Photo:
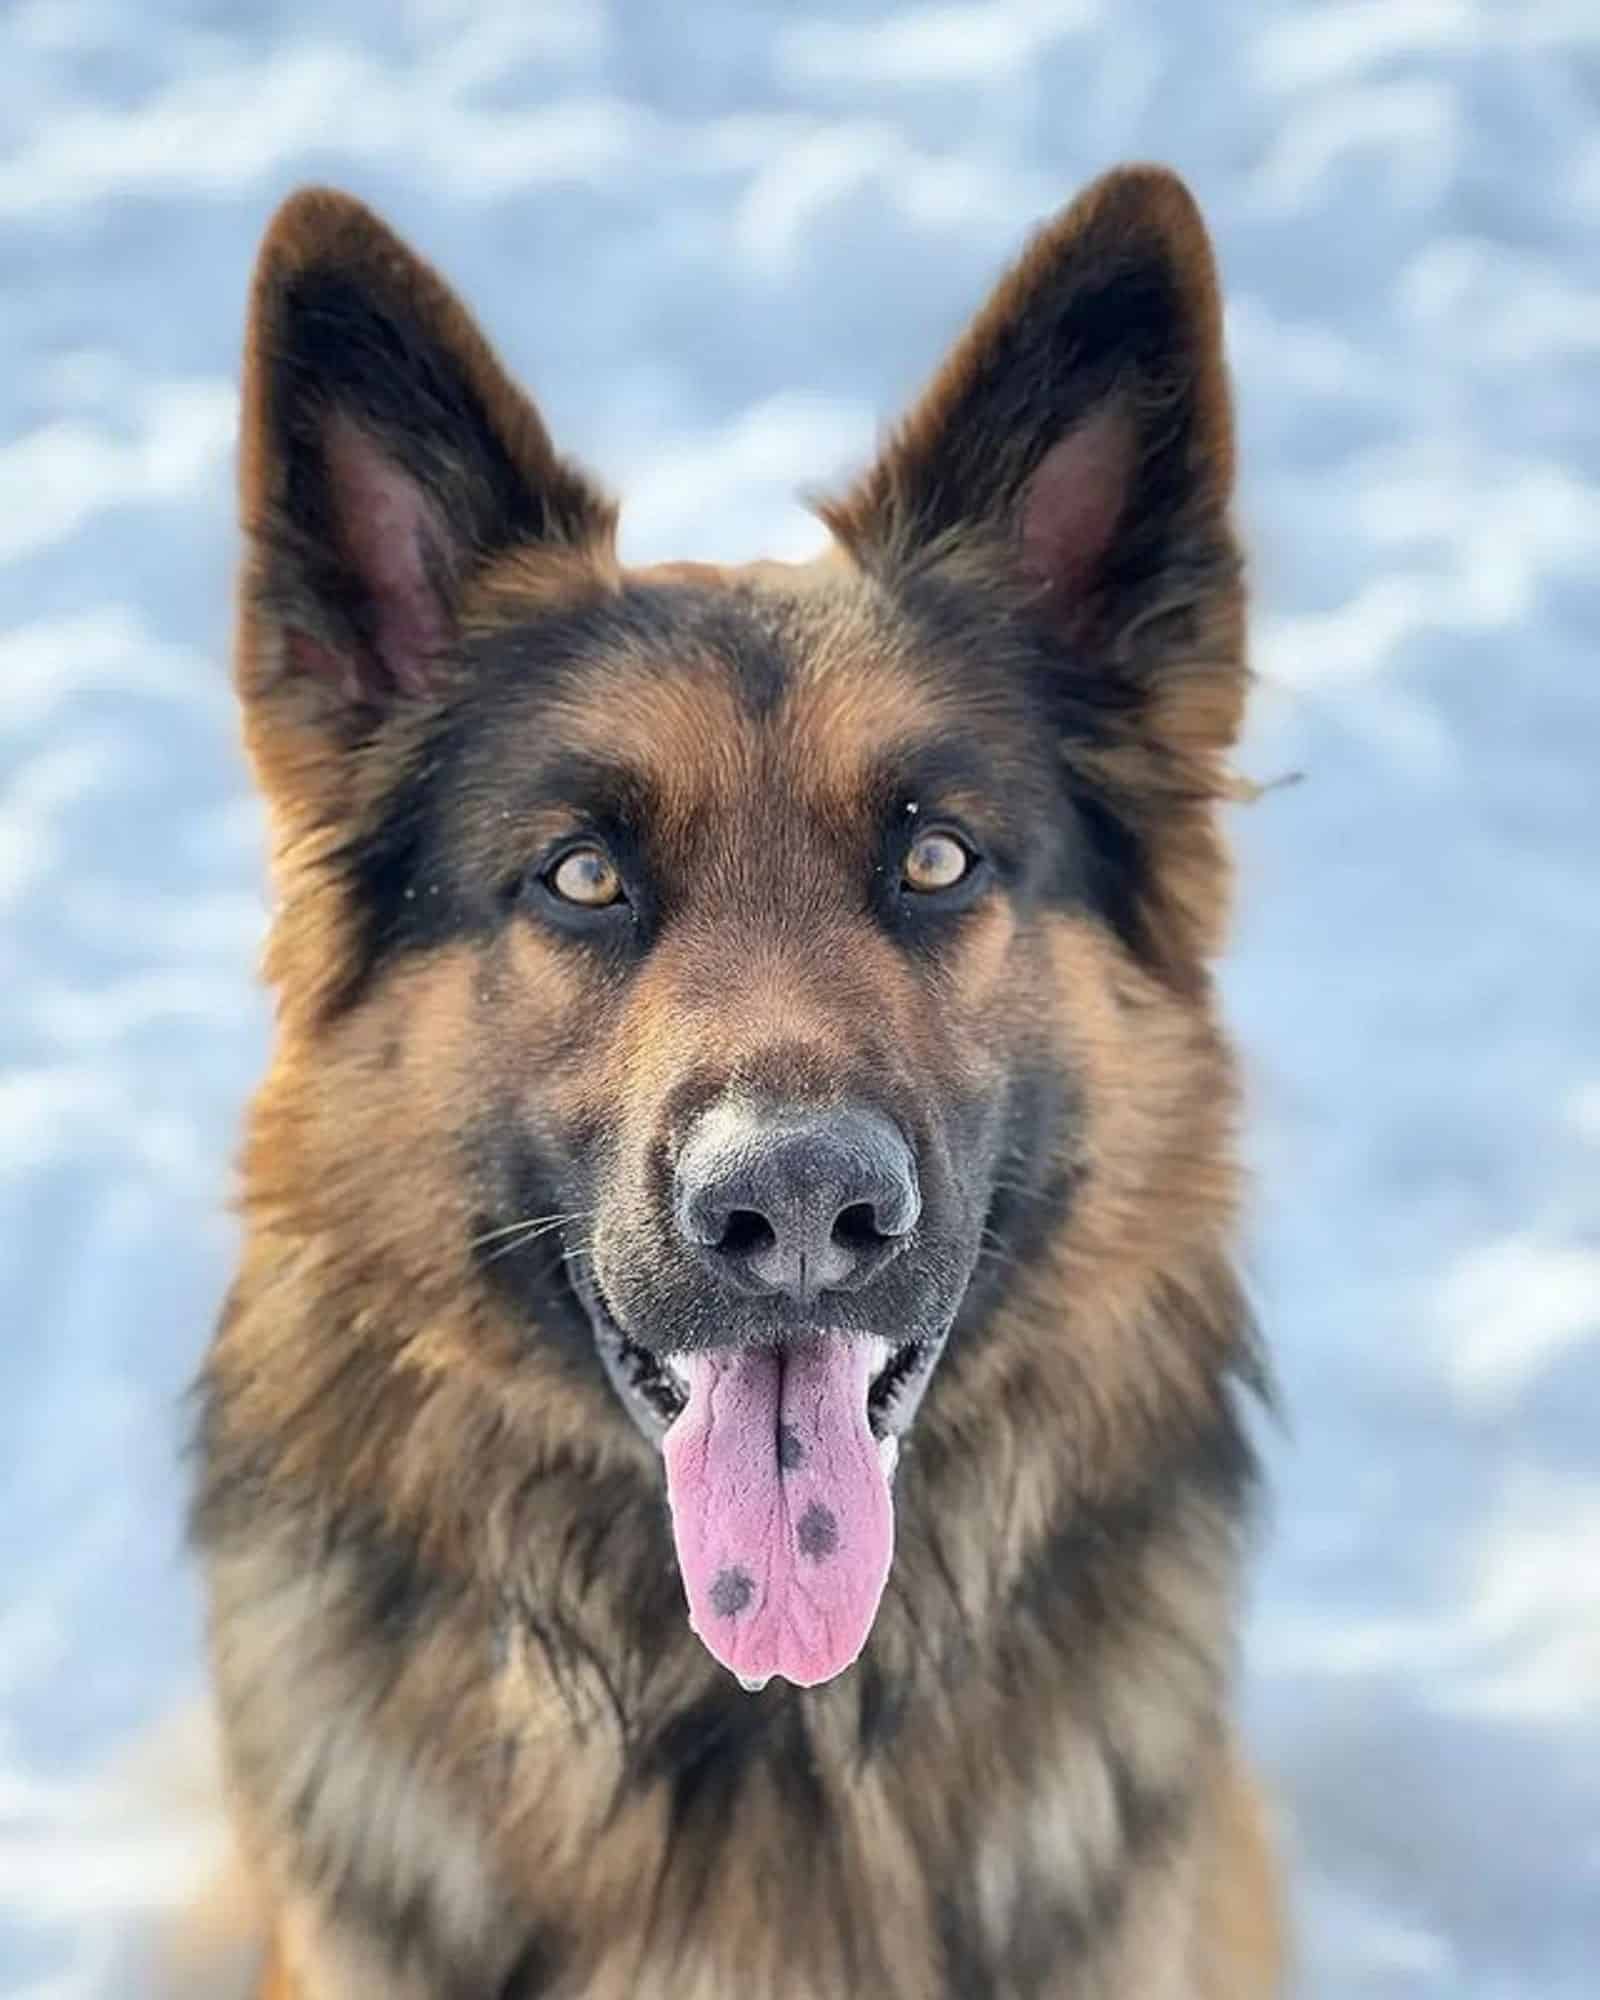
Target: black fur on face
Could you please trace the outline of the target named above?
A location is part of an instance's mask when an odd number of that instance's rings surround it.
[[[522,1322],[581,1353],[580,1327],[612,1328],[648,1352],[732,1338],[778,1340],[810,1325],[903,1343],[944,1337],[981,1267],[989,1304],[1071,1187],[1073,1081],[1046,1034],[992,1001],[995,989],[1044,977],[1040,925],[1053,913],[1093,914],[1097,864],[1068,788],[1020,626],[1010,645],[966,652],[960,631],[931,619],[884,682],[890,716],[861,743],[829,735],[839,719],[878,705],[869,658],[890,608],[872,587],[845,593],[853,643],[796,597],[672,582],[631,586],[611,602],[531,618],[482,640],[460,692],[438,706],[371,823],[339,856],[364,942],[341,1007],[348,1009],[419,955],[465,947],[477,966],[465,1121],[455,1139],[471,1189],[469,1254],[481,1277]],[[805,1313],[785,1299],[728,1298],[682,1241],[673,1213],[673,1177],[686,1132],[730,1096],[783,1111],[863,1106],[905,1136],[922,1200],[914,1240],[869,1288],[827,1296]],[[924,830],[949,827],[971,846],[971,877],[945,896],[917,897],[902,882],[909,848]],[[622,900],[600,911],[565,908],[549,889],[552,859],[591,843],[617,866]],[[655,706],[678,719],[675,755],[652,746]]]

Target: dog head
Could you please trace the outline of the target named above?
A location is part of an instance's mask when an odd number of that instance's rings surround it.
[[[749,1439],[761,1432],[780,1465],[876,1452],[883,1473],[948,1348],[952,1370],[1039,1373],[1041,1357],[993,1354],[996,1307],[1047,1258],[1074,1283],[1135,1287],[1152,1272],[1151,1241],[1207,1240],[1232,1199],[1224,1158],[1230,1099],[1206,973],[1224,921],[1225,870],[1214,819],[1243,696],[1240,571],[1228,514],[1234,463],[1215,274],[1197,210],[1170,174],[1135,168],[1100,181],[1036,237],[866,476],[821,513],[832,542],[810,565],[622,567],[610,502],[565,458],[443,283],[358,203],[322,191],[296,196],[273,223],[256,275],[245,382],[242,487],[247,549],[238,673],[250,749],[272,812],[279,905],[268,967],[281,993],[281,1054],[254,1127],[247,1196],[259,1226],[335,1260],[370,1342],[391,1341],[398,1365],[492,1377],[512,1400],[614,1397],[650,1441],[688,1417],[702,1494],[747,1489]],[[738,1596],[737,1567],[707,1559],[707,1598]],[[839,1538],[838,1508],[820,1508],[811,1541]],[[746,1412],[729,1435],[709,1415],[717,1398]]]

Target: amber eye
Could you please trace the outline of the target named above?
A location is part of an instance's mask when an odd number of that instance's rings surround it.
[[[581,846],[569,850],[549,873],[546,879],[551,892],[563,901],[587,909],[601,909],[621,901],[623,893],[619,872],[605,852],[596,846]]]
[[[945,831],[931,830],[920,835],[909,848],[903,868],[903,883],[907,889],[920,894],[935,893],[953,888],[963,881],[975,864],[975,856],[955,835]]]

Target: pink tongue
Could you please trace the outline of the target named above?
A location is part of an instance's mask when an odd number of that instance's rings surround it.
[[[793,1348],[732,1350],[678,1359],[690,1382],[689,1405],[668,1430],[663,1447],[676,1546],[693,1628],[717,1660],[747,1682],[777,1673],[803,1687],[830,1680],[857,1659],[873,1622],[892,1557],[893,1521],[888,1481],[866,1418],[870,1352],[866,1342],[825,1339]]]

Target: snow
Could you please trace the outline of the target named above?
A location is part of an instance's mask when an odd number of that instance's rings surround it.
[[[1257,1192],[1250,1272],[1278,1357],[1290,1422],[1269,1438],[1277,1498],[1249,1632],[1249,1731],[1282,1805],[1311,2000],[1571,2000],[1594,1991],[1600,1939],[1600,692],[1600,13],[1589,0],[1075,0],[771,9],[725,0],[662,10],[578,0],[260,0],[13,0],[0,33],[0,1139],[0,1992],[28,2000],[111,2000],[130,1928],[196,1875],[208,1835],[176,1806],[139,1821],[100,1776],[193,1682],[196,1597],[179,1548],[181,1399],[225,1282],[233,1238],[224,1202],[238,1110],[263,1056],[261,839],[226,691],[233,376],[248,261],[271,203],[308,177],[350,185],[441,260],[543,400],[559,436],[634,498],[624,531],[632,555],[798,554],[813,534],[793,495],[859,462],[1030,225],[1102,165],[1165,157],[1190,176],[1214,224],[1229,286],[1263,683],[1244,765],[1257,778],[1304,774],[1235,818],[1246,878],[1226,991],[1251,1064]]]

